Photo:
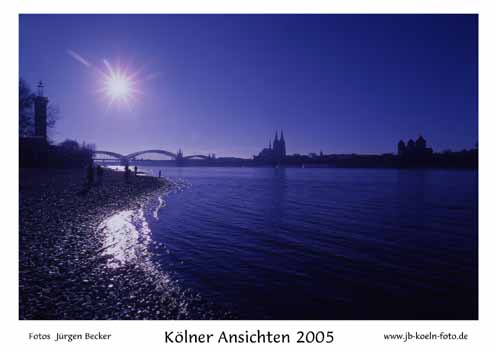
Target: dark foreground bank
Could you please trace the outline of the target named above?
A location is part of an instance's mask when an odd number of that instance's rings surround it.
[[[145,319],[182,318],[182,307],[175,303],[174,293],[155,272],[142,271],[139,264],[128,264],[110,270],[105,263],[109,258],[102,253],[103,239],[98,232],[98,225],[106,218],[122,210],[136,210],[155,193],[166,191],[170,184],[155,178],[143,176],[131,176],[130,183],[125,183],[123,173],[105,171],[103,185],[93,186],[89,192],[82,194],[85,173],[81,170],[60,170],[20,169],[19,285],[19,319]]]

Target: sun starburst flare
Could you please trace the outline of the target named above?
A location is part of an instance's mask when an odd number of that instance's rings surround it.
[[[102,81],[102,87],[98,90],[107,98],[109,107],[116,103],[121,104],[125,104],[129,107],[132,102],[136,99],[136,95],[142,93],[138,88],[138,81],[136,78],[139,72],[129,73],[127,69],[119,65],[112,66],[107,60],[103,60],[107,71],[101,71]]]
[[[101,68],[100,65],[96,64],[78,52],[72,49],[67,49],[66,52],[70,57],[85,67],[90,69],[97,73],[99,87],[95,90],[102,98],[108,102],[107,109],[114,104],[119,106],[126,105],[129,109],[137,99],[138,95],[143,95],[143,92],[139,88],[147,82],[157,78],[162,75],[158,71],[146,72],[144,64],[137,70],[131,70],[128,65],[122,65],[119,58],[116,64],[112,64],[106,59],[102,60],[104,67]]]

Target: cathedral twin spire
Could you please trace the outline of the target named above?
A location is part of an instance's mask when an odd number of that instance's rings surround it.
[[[283,159],[286,155],[286,146],[283,134],[283,132],[281,129],[280,139],[278,139],[278,134],[276,130],[275,135],[275,137],[273,143],[273,147],[272,149],[274,153],[276,159]]]
[[[273,141],[269,140],[268,148],[264,148],[257,156],[254,156],[254,159],[263,161],[268,162],[280,162],[284,160],[286,156],[286,143],[284,137],[282,129],[281,131],[279,139],[277,131],[275,132],[275,136]]]

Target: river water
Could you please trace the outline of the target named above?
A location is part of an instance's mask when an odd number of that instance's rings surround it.
[[[147,246],[153,255],[154,263],[180,287],[199,295],[213,313],[243,319],[477,319],[477,215],[478,175],[476,171],[344,169],[169,167],[144,167],[140,169],[156,175],[161,171],[162,175],[175,183],[175,189],[151,202],[143,212],[149,234]]]

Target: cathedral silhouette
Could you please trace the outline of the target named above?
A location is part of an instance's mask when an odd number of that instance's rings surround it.
[[[286,145],[282,129],[279,140],[278,138],[278,134],[276,130],[274,140],[272,144],[270,139],[268,148],[264,148],[257,156],[254,156],[254,160],[257,160],[267,162],[279,162],[284,160],[286,156]]]
[[[420,135],[416,141],[414,141],[411,139],[408,140],[407,144],[402,140],[400,140],[397,146],[397,153],[399,157],[419,157],[428,156],[433,154],[433,149],[428,147],[425,139]]]

